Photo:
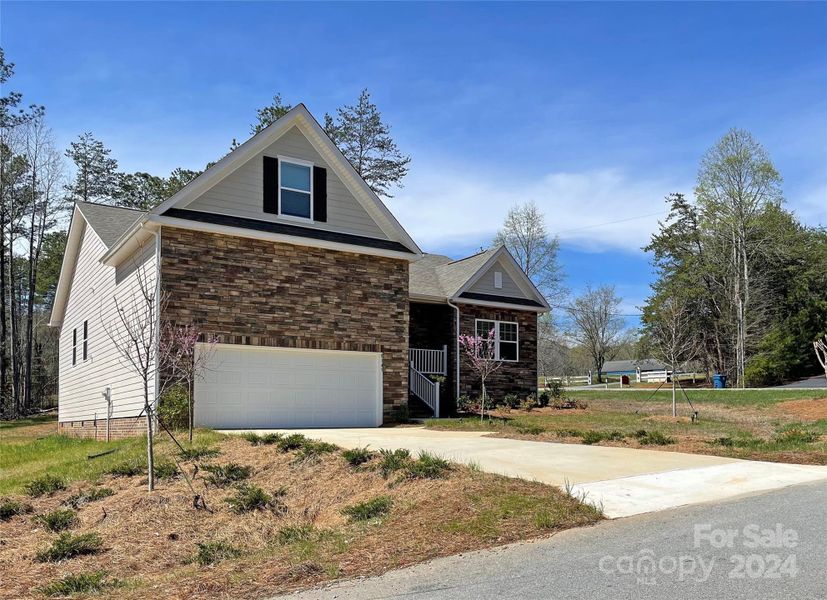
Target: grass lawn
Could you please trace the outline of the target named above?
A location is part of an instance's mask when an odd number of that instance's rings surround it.
[[[724,390],[688,389],[688,397],[700,415],[696,423],[691,420],[692,409],[682,396],[678,397],[678,418],[671,418],[671,391],[637,390],[595,390],[566,392],[568,396],[585,404],[586,408],[558,410],[547,408],[528,411],[496,410],[493,418],[482,421],[477,417],[427,421],[430,429],[489,430],[492,435],[542,441],[595,444],[708,454],[748,459],[811,464],[827,464],[827,391],[802,389]]]
[[[37,598],[79,590],[105,597],[259,598],[340,578],[369,575],[437,557],[550,534],[563,529],[595,523],[601,512],[552,486],[487,474],[434,457],[347,451],[301,437],[251,440],[198,431],[194,447],[213,451],[198,459],[182,459],[168,440],[158,443],[158,454],[167,471],[152,494],[146,492],[143,439],[104,443],[61,438],[53,434],[54,422],[40,420],[0,426],[0,491],[0,578],[4,583],[0,597]],[[42,495],[29,497],[30,481],[38,480]],[[87,457],[111,449],[117,450],[100,458]],[[124,476],[106,474],[110,469],[132,474]],[[174,471],[173,458],[186,476]]]

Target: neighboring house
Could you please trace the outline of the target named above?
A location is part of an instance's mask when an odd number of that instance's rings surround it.
[[[497,354],[506,362],[488,386],[495,394],[534,392],[536,379],[536,319],[549,306],[503,247],[457,261],[423,253],[326,135],[303,105],[299,106],[240,146],[160,206],[147,213],[87,203],[75,205],[50,325],[60,327],[59,422],[61,431],[75,435],[103,437],[107,426],[115,437],[144,431],[142,379],[124,366],[110,334],[116,321],[116,302],[137,302],[141,282],[158,287],[164,300],[158,308],[161,323],[193,324],[218,341],[208,372],[195,385],[195,424],[221,428],[304,427],[371,427],[394,421],[422,402],[433,412],[450,413],[457,392],[474,394],[479,384],[456,355],[457,314],[461,333],[497,331]],[[440,389],[424,373],[446,374],[448,382]]]
[[[645,359],[633,360],[624,360],[608,361],[604,363],[602,374],[605,376],[617,376],[624,375],[635,376],[638,370],[642,373],[658,371],[664,371],[667,367],[663,362],[650,358]]]

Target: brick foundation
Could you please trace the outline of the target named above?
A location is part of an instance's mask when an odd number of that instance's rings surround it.
[[[167,300],[161,320],[182,325],[193,324],[222,343],[278,347],[375,352],[382,352],[384,421],[391,421],[406,407],[408,394],[408,330],[409,322],[408,261],[181,229],[164,227],[162,231],[161,284]]]
[[[90,420],[58,422],[58,433],[70,437],[95,439],[99,441],[106,441],[107,423],[105,419],[92,419]],[[123,417],[110,419],[109,425],[110,439],[119,439],[143,435],[146,431],[146,417]]]

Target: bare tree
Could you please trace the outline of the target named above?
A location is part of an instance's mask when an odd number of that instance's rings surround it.
[[[814,341],[813,344],[815,350],[816,356],[819,362],[825,371],[825,375],[827,378],[827,333],[822,338]]]
[[[123,365],[139,377],[142,383],[147,436],[148,490],[154,490],[154,466],[153,429],[156,416],[155,405],[163,394],[162,385],[166,378],[155,377],[168,363],[168,358],[160,353],[165,348],[160,343],[160,326],[159,315],[162,309],[163,299],[157,274],[147,269],[147,262],[153,259],[146,247],[140,247],[133,257],[135,267],[136,287],[128,289],[122,297],[114,296],[115,316],[111,322],[101,321],[116,350]],[[155,402],[150,401],[154,395]]]
[[[621,298],[616,295],[614,286],[603,285],[597,288],[587,287],[583,295],[577,298],[566,309],[571,321],[569,335],[573,341],[580,345],[589,353],[597,373],[598,383],[602,378],[602,369],[606,361],[613,358],[624,339],[624,324],[619,312]]]
[[[494,239],[494,245],[504,245],[514,257],[523,271],[544,295],[549,302],[553,304],[561,302],[566,292],[563,286],[563,271],[558,261],[559,239],[550,236],[546,228],[544,216],[533,201],[529,201],[524,204],[513,207],[509,210],[502,227]]]
[[[693,360],[697,357],[699,349],[693,330],[692,315],[686,303],[678,297],[671,297],[663,301],[656,312],[654,322],[647,324],[650,345],[656,355],[668,365],[672,372],[672,416],[677,417],[676,394],[677,372],[688,362]]]
[[[465,361],[480,378],[481,382],[480,416],[482,421],[484,417],[487,396],[486,383],[487,378],[501,367],[503,361],[496,359],[495,352],[496,345],[493,328],[486,337],[475,335],[462,335],[458,337],[459,346],[462,351]]]

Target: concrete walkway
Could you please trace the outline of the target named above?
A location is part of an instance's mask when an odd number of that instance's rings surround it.
[[[602,506],[608,517],[621,517],[668,509],[680,506],[727,499],[751,493],[776,489],[796,484],[827,479],[827,467],[747,461],[711,456],[662,451],[528,441],[489,437],[483,432],[439,431],[415,427],[394,428],[289,430],[289,433],[299,433],[347,448],[362,447],[394,449],[405,448],[415,454],[425,450],[459,463],[475,463],[484,471],[561,486],[570,485],[574,493]],[[256,430],[261,434],[277,430]]]

